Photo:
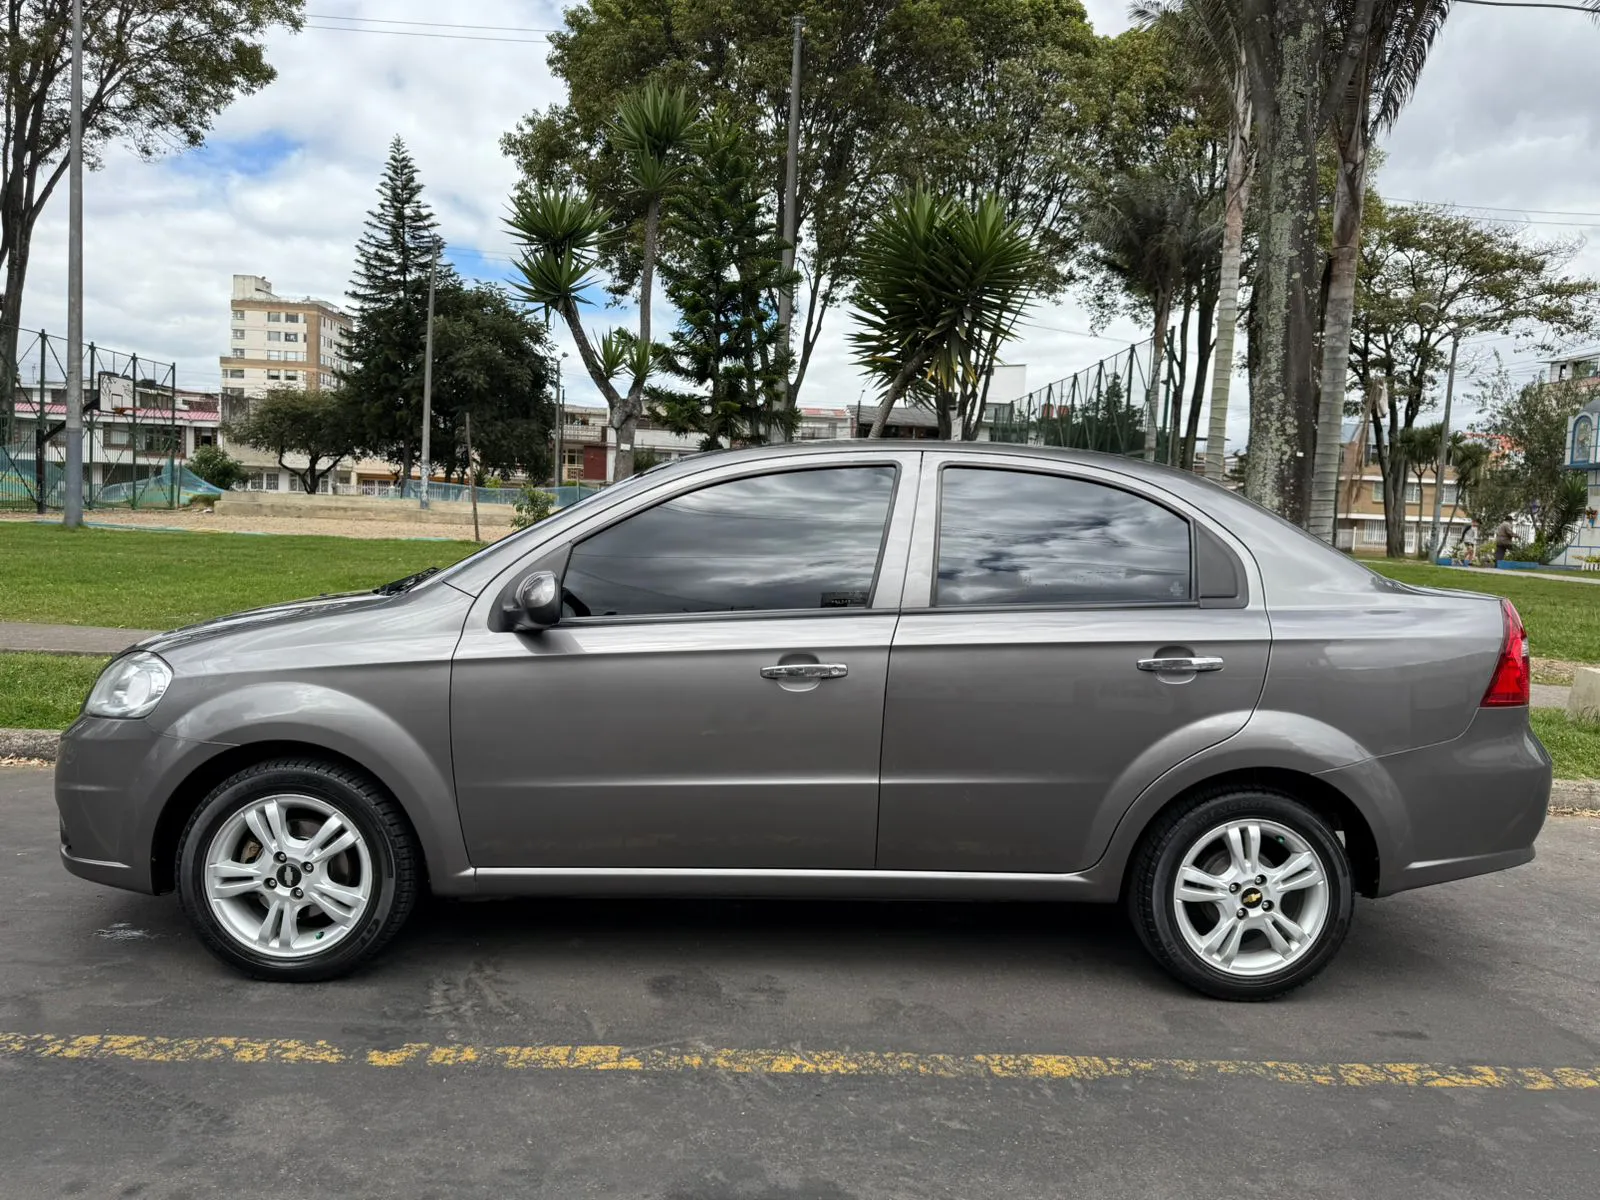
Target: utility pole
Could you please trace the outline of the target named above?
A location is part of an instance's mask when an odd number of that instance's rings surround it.
[[[82,525],[83,473],[82,358],[83,354],[82,235],[82,152],[83,56],[82,0],[72,0],[72,58],[70,96],[68,308],[66,414],[66,453],[62,525],[74,529]],[[45,398],[41,392],[41,408]]]
[[[1440,439],[1435,476],[1435,490],[1430,538],[1430,554],[1435,560],[1442,545],[1441,517],[1444,476],[1447,465],[1451,431],[1450,426],[1453,389],[1461,334],[1457,331],[1453,336],[1448,370]]]
[[[431,386],[436,272],[440,249],[440,241],[437,237],[433,241],[433,253],[430,261],[425,340],[425,353],[423,387],[423,410],[421,440],[421,463],[420,508],[426,511],[429,507],[429,487],[431,471]]]
[[[795,296],[792,277],[795,267],[796,212],[798,196],[798,167],[802,44],[804,25],[804,17],[796,14],[792,19],[793,33],[784,206],[781,235],[784,243],[781,261],[784,281],[779,294],[778,322],[780,333],[780,350],[786,352],[792,347],[791,328]],[[780,426],[779,436],[786,441],[787,437]],[[793,366],[788,370],[792,380]]]

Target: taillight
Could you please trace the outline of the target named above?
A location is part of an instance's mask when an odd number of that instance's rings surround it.
[[[1530,704],[1531,692],[1531,675],[1529,642],[1523,624],[1515,607],[1510,600],[1501,599],[1504,622],[1504,639],[1498,662],[1488,688],[1481,702],[1484,707],[1526,706]]]

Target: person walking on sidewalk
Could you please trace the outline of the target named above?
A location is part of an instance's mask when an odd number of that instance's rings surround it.
[[[1480,535],[1477,520],[1472,520],[1463,533],[1460,544],[1460,554],[1463,565],[1470,566],[1476,565]]]
[[[1495,531],[1495,539],[1494,560],[1497,565],[1506,558],[1513,546],[1515,539],[1514,529],[1510,518],[1506,516]]]

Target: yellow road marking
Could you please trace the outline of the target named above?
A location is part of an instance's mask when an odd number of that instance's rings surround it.
[[[1405,1062],[1347,1063],[1106,1057],[1047,1054],[934,1054],[861,1051],[814,1051],[755,1049],[633,1049],[608,1045],[477,1045],[410,1043],[388,1049],[347,1048],[322,1041],[228,1037],[174,1038],[138,1035],[91,1034],[72,1036],[0,1032],[0,1059],[117,1060],[166,1064],[225,1062],[249,1064],[336,1065],[381,1068],[467,1068],[642,1072],[653,1073],[709,1072],[773,1076],[923,1077],[945,1079],[1020,1079],[1091,1082],[1102,1080],[1211,1081],[1239,1079],[1285,1084],[1348,1087],[1460,1088],[1539,1091],[1600,1089],[1600,1067],[1522,1067]]]

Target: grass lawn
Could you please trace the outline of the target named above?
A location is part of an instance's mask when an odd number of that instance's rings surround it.
[[[1561,710],[1532,710],[1532,721],[1534,730],[1554,760],[1556,777],[1564,779],[1600,779],[1600,726],[1574,723]]]
[[[1584,663],[1600,663],[1600,586],[1556,580],[1518,578],[1515,572],[1470,572],[1466,570],[1390,560],[1363,560],[1368,566],[1389,577],[1412,584],[1492,593],[1512,599],[1527,628],[1534,656]]]
[[[42,654],[0,653],[0,728],[63,729],[75,719],[94,681],[109,659],[101,657],[73,657]]]
[[[239,610],[327,593],[367,589],[433,565],[447,566],[479,548],[467,541],[368,540],[321,536],[279,536],[96,529],[64,530],[58,526],[0,521],[0,620],[136,628],[167,629]]]

